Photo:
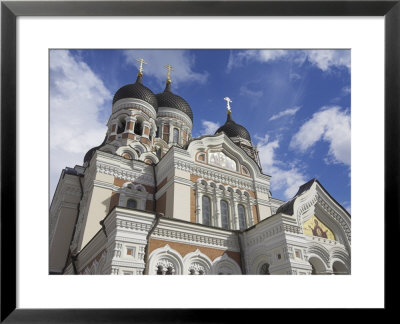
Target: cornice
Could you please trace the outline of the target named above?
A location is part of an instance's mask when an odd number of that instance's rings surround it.
[[[157,118],[157,120],[163,121],[163,118],[175,118],[181,121],[190,129],[192,129],[193,125],[193,124],[190,118],[184,113],[176,109],[167,107],[158,107]]]
[[[136,99],[125,98],[119,100],[115,103],[114,104],[112,108],[112,114],[110,118],[110,121],[114,119],[115,119],[115,115],[118,113],[122,113],[124,112],[120,110],[127,109],[134,109],[139,110],[143,112],[155,120],[157,116],[155,109],[148,103],[142,100],[138,99]],[[130,114],[129,110],[126,112]]]

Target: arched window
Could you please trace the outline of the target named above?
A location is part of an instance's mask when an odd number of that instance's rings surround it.
[[[228,229],[229,227],[229,213],[228,204],[225,200],[221,200],[220,202],[221,216],[221,227],[225,229]]]
[[[194,269],[190,269],[189,271],[189,275],[195,275],[195,270]]]
[[[143,131],[143,126],[141,121],[137,120],[135,123],[134,129],[134,133],[141,136]]]
[[[246,227],[245,213],[245,209],[244,206],[239,204],[238,207],[238,212],[239,224],[239,228],[240,230],[244,230]]]
[[[206,225],[210,225],[211,213],[211,207],[210,198],[207,196],[203,196],[202,199],[202,216],[203,224]]]
[[[159,138],[159,127],[157,127],[156,130],[156,136],[155,134],[156,138]]]
[[[264,263],[261,268],[260,270],[260,274],[265,275],[270,275],[269,269],[269,265],[268,263]]]
[[[163,275],[163,268],[160,264],[157,268],[157,275]]]
[[[178,143],[179,141],[179,130],[176,128],[174,128],[173,131],[173,143]]]
[[[170,265],[167,269],[166,273],[164,274],[167,275],[173,275],[173,269]]]
[[[136,209],[137,207],[137,201],[133,199],[128,199],[127,202],[127,208]]]
[[[126,121],[123,119],[119,121],[117,130],[117,134],[123,133],[125,130],[126,125]]]

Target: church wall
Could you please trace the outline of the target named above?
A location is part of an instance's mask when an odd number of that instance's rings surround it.
[[[149,255],[155,250],[159,248],[163,247],[167,244],[173,249],[180,253],[183,258],[187,254],[195,251],[198,249],[207,256],[213,261],[218,257],[222,256],[225,253],[230,257],[236,261],[239,266],[241,266],[241,261],[240,252],[230,251],[226,250],[222,250],[205,247],[188,244],[168,241],[155,239],[151,238],[149,246]]]
[[[173,218],[181,219],[183,220],[190,221],[190,195],[191,187],[187,185],[178,183],[174,183],[173,188],[174,201],[173,204]]]
[[[261,221],[271,216],[271,209],[270,207],[265,205],[259,204],[258,207],[259,207],[260,215],[260,221]]]
[[[120,195],[121,194],[113,192],[112,191],[111,196],[109,207],[109,213],[114,207],[118,206]]]
[[[134,184],[140,184],[139,182],[133,182],[129,180],[126,180],[114,177],[114,185],[119,186],[117,187],[122,187],[124,183],[128,182],[132,182]],[[155,187],[144,184],[141,184],[145,188],[148,193],[154,193],[154,188]]]
[[[111,197],[112,190],[94,186],[91,194],[91,198],[89,202],[89,208],[86,220],[86,224],[84,226],[85,230],[83,234],[82,242],[80,246],[84,247],[87,243],[97,232],[102,226],[98,223],[108,214]]]
[[[162,213],[165,215],[166,211],[166,193],[164,193],[158,200],[157,198],[156,210],[157,212]]]
[[[173,212],[174,210],[174,197],[175,193],[174,190],[174,186],[169,186],[169,187],[166,192],[166,197],[165,212],[165,216],[171,218],[175,217],[174,216]]]
[[[57,187],[55,197],[50,208],[50,221],[49,264],[49,270],[52,272],[61,272],[65,265],[68,254],[74,228],[78,212],[78,207],[81,195],[82,194],[79,183],[80,179],[78,176],[62,173],[59,183]]]
[[[95,179],[101,181],[108,183],[113,183],[114,179],[115,178],[111,175],[99,172],[96,172]]]
[[[49,266],[51,272],[61,272],[65,264],[66,260],[68,256],[69,248],[75,223],[77,216],[77,204],[73,205],[65,206],[65,204],[61,204],[61,207],[58,213],[57,217],[58,219],[52,242],[50,248],[50,262]]]

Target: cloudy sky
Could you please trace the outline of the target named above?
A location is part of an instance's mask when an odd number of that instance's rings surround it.
[[[263,172],[272,176],[271,189],[273,197],[283,200],[292,198],[300,185],[316,177],[336,200],[351,212],[350,184],[351,140],[350,121],[351,107],[350,50],[51,50],[50,55],[50,196],[53,196],[61,171],[66,166],[82,165],[85,153],[91,148],[100,144],[106,132],[106,123],[111,112],[112,96],[122,85],[135,82],[138,69],[137,58],[144,58],[148,64],[144,66],[144,84],[156,93],[163,92],[166,76],[165,64],[174,66],[172,74],[172,91],[185,98],[192,107],[194,118],[193,137],[212,133],[226,121],[226,102],[222,99],[227,96],[232,99],[231,107],[233,119],[247,128],[251,134],[253,143],[258,146]]]

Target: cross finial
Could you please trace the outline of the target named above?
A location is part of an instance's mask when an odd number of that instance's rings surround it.
[[[168,64],[168,65],[165,66],[165,67],[168,71],[167,77],[167,81],[171,81],[171,71],[175,71],[174,70],[172,66]]]
[[[227,103],[227,108],[230,113],[231,111],[230,103],[233,101],[228,97],[225,97],[224,99]]]
[[[143,71],[143,64],[147,64],[147,62],[145,62],[143,58],[138,59],[136,60],[140,63],[139,72],[141,75]]]

